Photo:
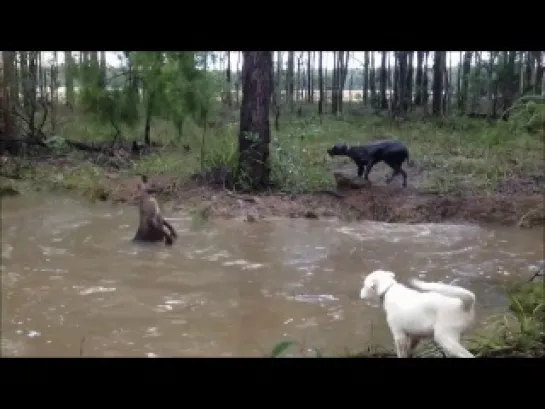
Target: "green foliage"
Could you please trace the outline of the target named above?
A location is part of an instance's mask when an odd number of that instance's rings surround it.
[[[532,317],[543,324],[545,324],[545,287],[542,282],[531,282],[516,286],[508,291],[508,295],[510,300],[509,310],[519,317]]]
[[[474,338],[475,345],[474,349],[480,356],[494,356],[500,354],[523,356],[545,356],[545,288],[542,282],[520,284],[507,289],[507,293],[509,300],[509,309],[510,313],[493,322],[485,332]]]
[[[531,95],[527,95],[516,100],[509,110],[510,114],[508,123],[509,125],[509,129],[513,132],[518,132],[526,130],[534,132],[538,131],[545,132],[545,98],[541,96]]]
[[[207,73],[196,68],[194,52],[132,52],[130,56],[132,62],[142,79],[145,93],[154,97],[154,114],[168,120],[172,121],[178,132],[178,138],[181,137],[183,125],[189,117],[202,125],[210,108],[212,98],[216,91],[216,88],[210,79]]]
[[[326,158],[322,151],[312,145],[321,135],[322,129],[315,124],[304,126],[297,123],[284,134],[280,134],[273,138],[271,145],[271,175],[272,183],[283,190],[294,193],[324,187],[331,183],[332,177],[327,170]]]
[[[197,68],[194,52],[149,52],[133,51],[128,53],[128,65],[114,77],[110,76],[110,81],[116,80],[115,88],[110,84],[106,87],[100,87],[98,70],[90,64],[79,67],[76,71],[81,87],[79,95],[80,106],[84,113],[91,114],[93,119],[102,124],[109,124],[115,128],[117,137],[120,132],[120,126],[134,127],[140,120],[140,112],[151,106],[151,116],[171,121],[177,131],[177,141],[181,139],[183,126],[191,119],[203,126],[212,105],[213,98],[221,86],[217,79],[206,72]],[[139,96],[135,87],[135,82],[141,84],[144,96],[144,106],[140,105]]]
[[[136,124],[138,120],[138,109],[132,93],[127,90],[108,90],[89,87],[84,87],[79,94],[84,111],[92,114],[97,121],[101,123],[108,123],[112,125],[117,129],[118,124],[122,124],[130,126]]]
[[[107,84],[103,87],[99,86],[99,78],[100,72],[90,64],[81,66],[76,72],[78,76],[81,87],[78,97],[79,99],[79,106],[85,113],[90,114],[95,121],[101,124],[109,124],[115,128],[115,132],[114,137],[119,137],[119,125],[134,126],[138,119],[138,102],[128,82],[128,78],[125,78],[124,87],[120,89],[108,89]]]
[[[302,192],[314,189],[325,189],[335,186],[331,169],[346,165],[349,172],[355,171],[346,159],[328,157],[326,151],[332,144],[343,141],[350,144],[357,144],[378,138],[396,137],[408,144],[411,154],[411,160],[417,167],[408,170],[417,174],[417,178],[409,177],[409,183],[423,191],[436,192],[449,192],[467,189],[493,190],[500,181],[524,174],[537,174],[542,171],[543,155],[543,141],[539,133],[531,133],[523,127],[512,128],[512,123],[501,121],[491,124],[479,119],[447,117],[433,121],[405,121],[401,127],[387,119],[373,116],[347,116],[346,120],[340,121],[325,115],[321,124],[318,118],[307,118],[283,117],[279,133],[272,129],[270,150],[271,178],[275,186],[286,192]],[[181,138],[168,120],[157,118],[152,124],[152,134],[157,142],[172,145],[159,156],[148,156],[136,161],[136,168],[151,166],[150,171],[161,173],[172,172],[184,177],[198,171],[221,167],[233,171],[237,168],[239,123],[233,122],[207,129],[206,135],[202,128],[188,117],[184,125],[184,133]],[[90,125],[82,118],[69,125],[58,126],[57,135],[69,138],[76,136],[84,140],[105,136],[107,126]],[[378,172],[386,170],[384,164],[379,164],[371,177],[372,181],[378,177]],[[136,136],[128,131],[126,137],[133,140]],[[181,145],[186,145],[190,152],[181,149]],[[231,120],[237,116],[237,112],[233,110]],[[315,108],[307,107],[308,111]]]
[[[291,346],[297,344],[297,342],[293,341],[282,341],[275,345],[271,353],[271,357],[276,358],[274,357],[278,357],[284,352]]]

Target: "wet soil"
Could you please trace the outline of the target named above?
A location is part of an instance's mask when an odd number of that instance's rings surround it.
[[[545,208],[542,193],[523,192],[513,194],[495,193],[480,195],[470,191],[447,194],[435,194],[421,191],[413,186],[402,188],[393,184],[389,186],[369,184],[358,189],[339,189],[290,195],[272,191],[255,195],[239,194],[228,190],[191,181],[182,181],[174,176],[164,175],[152,178],[152,183],[156,186],[167,211],[192,211],[198,209],[210,217],[233,218],[241,218],[252,221],[262,218],[274,217],[311,218],[325,218],[336,217],[346,221],[361,220],[371,220],[389,222],[420,223],[429,222],[453,222],[490,223],[528,227],[545,225]],[[130,202],[134,200],[138,177],[122,181],[120,186],[111,197],[115,201]]]
[[[401,188],[399,180],[395,180],[389,185],[385,185],[384,180],[389,170],[384,166],[377,166],[370,176],[372,183],[358,183],[358,188],[336,188],[333,172],[340,172],[350,178],[355,178],[353,165],[344,162],[332,164],[332,190],[295,194],[287,194],[272,190],[254,195],[239,194],[226,189],[220,184],[197,178],[185,179],[175,174],[149,176],[157,191],[157,196],[168,214],[178,211],[194,211],[198,209],[207,216],[225,218],[241,218],[251,221],[269,217],[316,218],[336,217],[346,221],[359,220],[369,220],[406,223],[441,222],[489,223],[529,227],[545,225],[544,187],[545,179],[542,175],[519,175],[503,181],[493,190],[486,192],[473,188],[468,184],[451,193],[433,193],[426,189],[424,181],[434,171],[415,161],[407,169],[409,187]],[[131,175],[127,167],[116,164],[93,161],[104,170],[100,185],[104,191],[99,198],[116,202],[135,203],[138,176]],[[68,157],[33,158],[33,165],[40,166],[37,161],[64,171],[78,163]],[[130,154],[124,162],[130,162]],[[124,155],[117,153],[118,159]],[[3,157],[3,163],[9,160]]]

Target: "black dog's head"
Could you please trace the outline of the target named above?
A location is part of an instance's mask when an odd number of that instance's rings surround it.
[[[329,156],[342,155],[346,155],[348,151],[348,147],[346,144],[338,143],[340,144],[336,144],[331,148],[326,150],[328,151]]]

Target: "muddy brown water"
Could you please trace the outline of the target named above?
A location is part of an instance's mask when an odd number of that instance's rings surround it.
[[[370,343],[391,347],[392,343],[382,311],[358,300],[362,277],[374,268],[393,269],[401,282],[412,276],[448,282],[454,279],[475,291],[478,298],[478,325],[492,315],[505,311],[506,301],[500,285],[529,276],[527,265],[543,257],[543,230],[493,229],[459,225],[412,225],[365,222],[345,224],[338,221],[283,219],[248,223],[237,220],[213,221],[197,228],[187,215],[170,219],[181,235],[172,249],[157,245],[136,245],[131,242],[137,220],[136,207],[91,204],[71,198],[37,195],[2,199],[2,356],[79,357],[82,338],[84,355],[105,357],[240,356],[262,356],[270,352],[277,342],[287,339],[297,340],[306,348],[316,348],[329,355],[361,350]]]

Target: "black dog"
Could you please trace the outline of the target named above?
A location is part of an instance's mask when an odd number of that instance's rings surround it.
[[[409,158],[409,153],[407,147],[397,140],[384,140],[382,141],[374,141],[362,146],[357,146],[349,147],[345,144],[336,144],[326,152],[331,156],[346,156],[352,159],[358,167],[357,175],[361,178],[363,174],[365,180],[369,180],[368,175],[374,165],[382,161],[389,165],[393,170],[393,174],[385,181],[388,185],[396,175],[401,174],[403,178],[403,187],[407,187],[407,174],[402,168],[402,163]]]

